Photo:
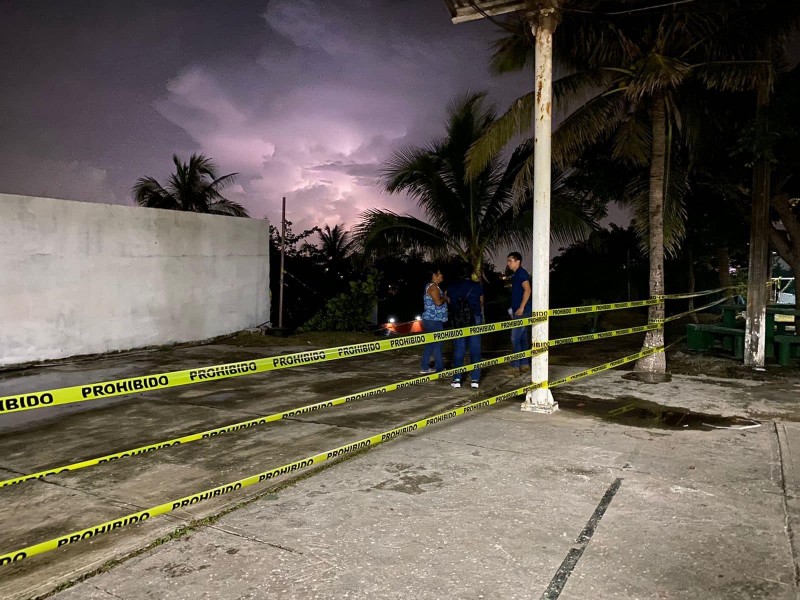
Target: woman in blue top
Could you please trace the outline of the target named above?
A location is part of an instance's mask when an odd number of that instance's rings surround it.
[[[433,267],[431,271],[431,280],[426,286],[423,298],[424,306],[422,317],[423,327],[426,333],[430,333],[444,330],[444,324],[448,319],[447,298],[439,287],[445,278],[438,267]],[[420,370],[420,374],[430,374],[444,370],[441,342],[431,342],[424,347]],[[431,355],[433,353],[435,368],[430,368],[430,361]]]

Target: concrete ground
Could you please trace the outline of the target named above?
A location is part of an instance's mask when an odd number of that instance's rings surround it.
[[[524,413],[511,401],[427,428],[303,475],[255,486],[0,569],[0,598],[30,598],[52,594],[64,599],[235,598],[798,598],[796,539],[800,482],[800,424],[794,422],[800,377],[748,381],[702,376],[675,376],[671,383],[653,386],[627,381],[615,370],[553,390],[567,409],[549,416]],[[525,380],[497,367],[485,374],[481,390],[454,390],[445,382],[436,382],[187,445],[0,489],[0,554],[247,476],[523,384]],[[390,353],[107,400],[0,416],[0,477],[5,478],[323,400],[414,376],[419,365],[415,353]],[[0,376],[0,395],[307,349],[301,346],[272,349],[212,345],[67,361]],[[587,353],[584,360],[552,366],[552,378],[598,363]],[[664,425],[662,412],[680,408],[697,413]],[[745,423],[724,417],[759,418],[760,427],[734,430]],[[636,408],[614,417],[608,411],[634,404]]]

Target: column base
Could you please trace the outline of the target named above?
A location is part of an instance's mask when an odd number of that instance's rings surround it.
[[[524,402],[520,406],[521,411],[547,414],[551,414],[559,409],[558,403],[554,399],[550,390],[546,388],[528,391]]]

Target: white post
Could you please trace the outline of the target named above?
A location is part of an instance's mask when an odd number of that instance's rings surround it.
[[[552,36],[556,23],[556,12],[554,8],[543,8],[531,14],[531,24],[535,38],[535,88],[536,94],[534,120],[534,169],[532,262],[531,266],[532,308],[534,315],[538,311],[547,311],[549,306],[549,268],[550,222],[552,109]],[[522,411],[551,413],[559,409],[547,387],[530,391],[521,406]],[[544,351],[531,359],[531,383],[548,381],[548,352]],[[547,320],[532,326],[532,345],[535,349],[548,341],[549,333]]]
[[[282,204],[281,231],[281,248],[280,263],[279,304],[278,327],[283,328],[284,287],[284,278],[285,270],[284,266],[285,258],[285,243],[286,211],[286,198],[282,197]]]

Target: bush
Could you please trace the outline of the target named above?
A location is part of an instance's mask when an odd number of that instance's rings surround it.
[[[350,281],[350,290],[329,300],[322,309],[305,324],[302,329],[308,331],[349,331],[362,330],[366,328],[377,301],[378,280],[375,273],[371,273],[364,281]]]

